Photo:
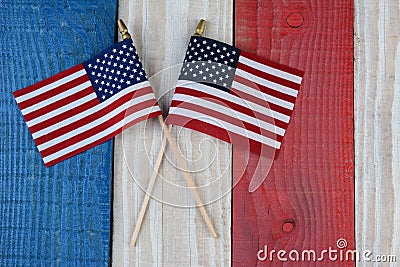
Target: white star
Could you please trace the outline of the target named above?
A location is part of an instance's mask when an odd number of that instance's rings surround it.
[[[121,63],[119,66],[119,68],[123,68],[124,67]]]
[[[124,55],[129,56],[130,56],[130,53],[128,52]]]
[[[102,87],[99,87],[99,91],[102,91],[103,90]]]
[[[232,54],[235,55],[236,53],[236,51],[232,51]]]
[[[207,50],[210,50],[212,48],[209,46],[207,46]]]
[[[100,60],[101,59],[96,59],[96,63],[97,61],[99,64]]]
[[[110,83],[108,82],[105,84],[108,86],[110,86]]]
[[[125,62],[127,61],[126,58],[123,58],[122,61]]]
[[[218,46],[214,43],[213,46],[214,47]]]
[[[91,73],[93,76],[97,74],[94,72]]]
[[[203,53],[204,51],[204,49],[202,49],[199,51]]]
[[[128,47],[124,44],[122,47],[123,47],[124,49]]]
[[[225,83],[222,85],[225,87],[227,87],[227,84]]]
[[[199,74],[203,74],[203,71],[201,70],[200,69]]]
[[[139,72],[139,76],[140,74],[142,77],[143,73],[144,72]]]
[[[107,58],[108,56],[108,54],[105,54],[104,57]]]
[[[136,81],[140,81],[140,77],[135,78],[138,80]]]
[[[122,49],[121,51],[120,49],[119,54],[122,55],[123,53]]]
[[[217,61],[218,59],[218,57],[215,57],[214,60]]]
[[[117,89],[120,90],[121,88],[120,84],[119,86],[118,84]]]
[[[121,73],[118,69],[117,74],[117,75],[121,75],[119,74]]]
[[[134,50],[133,47],[129,47],[129,51],[133,51]]]
[[[109,68],[105,68],[107,69],[104,71],[109,72]]]
[[[127,73],[123,73],[123,76],[126,77],[127,75]]]
[[[205,76],[203,76],[203,80],[206,80],[208,78]]]
[[[95,81],[96,85],[99,81],[97,78]]]
[[[105,64],[106,61],[104,60],[103,59],[102,64]]]
[[[129,70],[130,70],[130,66],[128,66],[124,69]]]
[[[95,64],[94,69],[97,69],[99,67],[96,65]]]
[[[124,81],[124,79],[120,79],[120,83],[123,83]]]
[[[131,60],[130,59],[129,64],[133,64],[133,61]]]
[[[226,66],[228,63],[228,61],[225,60],[224,63]]]
[[[195,39],[194,37],[193,42],[196,43],[197,41],[196,37]]]
[[[117,55],[116,60],[119,61],[120,59],[119,55],[118,57]]]
[[[101,85],[104,85],[106,83],[103,81],[101,81]]]
[[[102,65],[100,68],[101,72],[103,69]]]
[[[222,82],[223,78],[224,77],[219,77],[219,81],[220,79]]]
[[[223,47],[223,49],[225,52],[227,48],[225,47]]]
[[[117,50],[114,48],[112,51],[115,53]]]
[[[111,54],[110,59],[113,59],[115,57],[112,55]]]
[[[220,71],[225,72],[226,70],[224,68]]]
[[[110,94],[113,94],[113,91],[110,91]],[[115,85],[114,86],[115,88]]]
[[[102,99],[105,99],[105,95],[104,96],[103,94]]]
[[[229,77],[229,75],[226,75],[225,78],[228,79]]]
[[[209,68],[204,69],[208,72],[209,70]]]
[[[203,40],[203,44],[206,44],[206,42],[207,41]]]
[[[198,75],[195,73],[194,72],[193,77],[196,77]]]
[[[130,85],[128,84],[132,83],[128,80],[126,82],[126,84]]]
[[[92,64],[88,64],[88,67],[91,68],[92,66]]]

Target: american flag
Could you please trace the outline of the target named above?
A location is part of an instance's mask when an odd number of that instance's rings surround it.
[[[124,129],[146,119],[162,114],[131,39],[127,39],[108,48],[89,60],[51,77],[26,88],[14,92],[14,96],[46,166],[48,167],[106,141],[118,134]]]
[[[178,82],[167,119],[167,123],[177,125],[196,130],[249,150],[260,153],[261,149],[266,146],[274,151],[280,147],[290,119],[302,80],[303,72],[298,70],[249,55],[230,45],[206,37],[193,36],[190,41]]]

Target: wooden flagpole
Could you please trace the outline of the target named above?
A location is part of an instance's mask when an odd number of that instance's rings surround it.
[[[190,188],[195,199],[196,203],[199,208],[203,218],[210,232],[215,239],[217,235],[210,219],[206,211],[203,203],[196,189],[196,185],[190,176],[185,166],[184,161],[178,150],[177,146],[172,138],[170,134],[171,126],[167,127],[163,118],[161,114],[158,118],[161,125],[165,135],[163,139],[162,145],[159,152],[152,176],[151,177],[148,187],[146,191],[146,195],[141,208],[138,218],[138,220],[133,233],[130,244],[131,246],[135,246],[138,236],[144,217],[149,201],[150,197],[159,169],[166,146],[166,141],[167,139],[177,159],[179,167],[183,170],[184,176]],[[119,29],[122,35],[122,40],[127,39],[131,37],[126,26],[123,21],[119,18],[118,23]],[[205,25],[205,21],[201,20],[198,25],[196,29],[196,33],[193,35],[200,36],[204,31]]]

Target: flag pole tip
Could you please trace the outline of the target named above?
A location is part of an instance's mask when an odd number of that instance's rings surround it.
[[[122,36],[122,40],[130,39],[131,37],[131,36],[126,25],[122,19],[118,19],[117,22],[119,30]]]
[[[203,19],[201,19],[196,28],[196,30],[194,34],[194,36],[202,36],[204,32],[206,24],[206,21]]]

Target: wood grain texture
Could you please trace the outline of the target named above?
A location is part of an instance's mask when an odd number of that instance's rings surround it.
[[[380,254],[397,256],[397,263],[360,263],[359,266],[398,266],[400,259],[400,191],[400,50],[399,32],[400,16],[400,2],[395,0],[387,1],[356,1],[355,24],[355,116],[356,186],[356,237],[358,249],[373,251],[375,255]]]
[[[176,127],[172,128],[172,135],[176,137],[183,156],[187,159],[186,164],[196,183],[203,186],[200,195],[204,201],[216,199],[206,207],[219,236],[217,239],[212,238],[197,208],[184,208],[171,205],[193,205],[193,198],[190,191],[170,186],[174,184],[183,187],[187,185],[182,173],[176,166],[176,159],[168,146],[153,193],[158,199],[152,198],[135,248],[130,247],[129,243],[144,196],[144,190],[148,184],[162,139],[162,130],[157,119],[136,125],[115,139],[115,166],[113,234],[113,266],[229,266],[231,261],[231,198],[228,192],[231,185],[231,150],[230,145],[208,138],[200,133]],[[173,92],[173,87],[176,83],[179,66],[158,74],[157,73],[174,65],[182,63],[188,42],[199,20],[204,17],[208,22],[206,36],[231,43],[232,35],[233,1],[229,0],[207,1],[177,1],[173,0],[161,1],[130,1],[125,0],[119,2],[119,17],[125,20],[134,40],[148,76],[158,98],[166,116]]]
[[[267,245],[270,250],[312,249],[320,251],[331,246],[336,249],[336,241],[340,238],[346,238],[349,250],[354,248],[354,198],[353,103],[353,0],[320,1],[236,0],[235,45],[245,51],[252,52],[280,63],[306,71],[293,115],[284,139],[280,153],[270,173],[262,187],[250,195],[247,190],[253,167],[249,166],[245,175],[233,179],[243,178],[233,192],[233,209],[232,258],[233,266],[315,266],[355,266],[352,262],[331,262],[326,259],[322,262],[279,262],[278,260],[261,262],[257,260],[257,251]],[[290,27],[287,21],[289,16],[294,13],[301,14],[304,18],[303,24],[296,28]],[[234,151],[234,175],[238,175],[235,169],[236,163],[243,155],[238,151]],[[291,223],[294,227],[293,231],[287,233],[283,229],[284,223]]]
[[[0,266],[108,266],[110,241],[110,197],[112,153],[112,142],[103,144],[50,168],[46,168],[13,97],[12,92],[54,75],[89,58],[114,42],[114,32],[116,4],[105,1],[55,1],[25,0],[23,1],[0,1],[0,179]]]

